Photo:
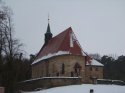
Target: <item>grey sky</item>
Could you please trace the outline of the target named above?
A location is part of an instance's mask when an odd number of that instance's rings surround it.
[[[125,41],[124,43],[125,37],[125,0],[4,0],[6,1],[6,5],[9,5],[12,9],[14,14],[13,17],[15,26],[15,32],[16,30],[15,36],[20,39],[23,44],[24,42],[24,49],[27,53],[28,54],[33,54],[38,52],[42,46],[44,41],[44,34],[46,31],[48,20],[47,22],[48,12],[50,15],[50,24],[51,30],[54,36],[71,26],[84,51],[89,53],[110,54],[125,55]]]

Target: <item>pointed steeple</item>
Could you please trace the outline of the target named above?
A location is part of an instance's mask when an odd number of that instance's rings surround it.
[[[50,28],[50,26],[48,22],[47,31],[46,33],[51,33]]]
[[[50,29],[49,20],[50,20],[48,15],[48,23],[47,30],[45,34],[45,43],[46,45],[51,38],[52,38],[52,34]]]

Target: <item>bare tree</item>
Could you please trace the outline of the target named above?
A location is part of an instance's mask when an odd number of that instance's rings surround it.
[[[20,47],[23,45],[19,43],[19,40],[15,39],[14,40],[13,34],[14,30],[11,15],[12,17],[12,13],[11,10],[7,7],[3,7],[3,11],[1,15],[1,21],[0,22],[2,30],[1,31],[1,50],[3,51],[4,55],[10,59],[15,57],[20,54],[20,50],[21,52]]]
[[[102,59],[101,58],[100,54],[96,53],[94,54],[90,54],[88,55],[97,60],[98,60]]]
[[[4,33],[4,27],[2,23],[4,22],[5,18],[5,16],[1,6],[1,4],[0,5],[0,84],[2,82],[2,78],[3,66],[3,54],[4,40],[4,36],[5,38]],[[0,2],[1,3],[1,0]]]
[[[21,53],[22,52],[20,47],[23,45],[20,43],[19,44],[19,40],[14,38],[14,33],[13,35],[14,31],[12,20],[12,14],[11,10],[7,7],[0,7],[0,64],[2,63],[4,66],[3,71],[0,71],[2,72],[2,76],[0,72],[0,80],[1,80],[0,83],[2,80],[2,84],[7,88],[9,88],[6,90],[10,91],[13,90],[17,78],[16,78],[17,76],[15,64],[14,62],[16,61],[17,57],[19,57]],[[1,70],[2,65],[0,68]],[[4,59],[4,60],[1,59],[5,58]]]

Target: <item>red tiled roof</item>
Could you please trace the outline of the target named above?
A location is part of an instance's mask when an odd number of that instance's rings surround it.
[[[39,59],[51,53],[51,54],[56,53],[60,51],[67,51],[71,54],[76,55],[84,55],[80,46],[73,32],[71,27],[69,27],[69,28],[59,34],[51,39],[49,41],[46,45],[43,46],[37,55],[35,60]],[[72,39],[72,46],[71,43],[71,37]],[[75,38],[73,38],[72,34],[73,34]]]

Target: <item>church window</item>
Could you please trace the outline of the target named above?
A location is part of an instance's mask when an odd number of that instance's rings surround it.
[[[71,73],[71,77],[74,77],[74,73],[72,71]]]
[[[97,78],[99,78],[99,75],[96,75]]]
[[[54,73],[55,69],[54,63],[52,66],[53,70],[52,68],[52,73]]]
[[[55,75],[59,76],[59,72]]]
[[[91,80],[92,78],[91,74],[90,76],[89,76]]]
[[[65,72],[65,66],[63,62],[62,67],[62,74],[66,73]]]
[[[75,73],[77,73],[77,68],[75,68]]]
[[[98,71],[98,67],[96,67],[95,70]]]
[[[74,67],[75,73],[77,77],[78,75],[79,77],[81,68],[80,64],[76,63]]]
[[[50,74],[48,74],[48,77],[50,77]]]
[[[90,67],[90,71],[92,71],[92,67]]]

